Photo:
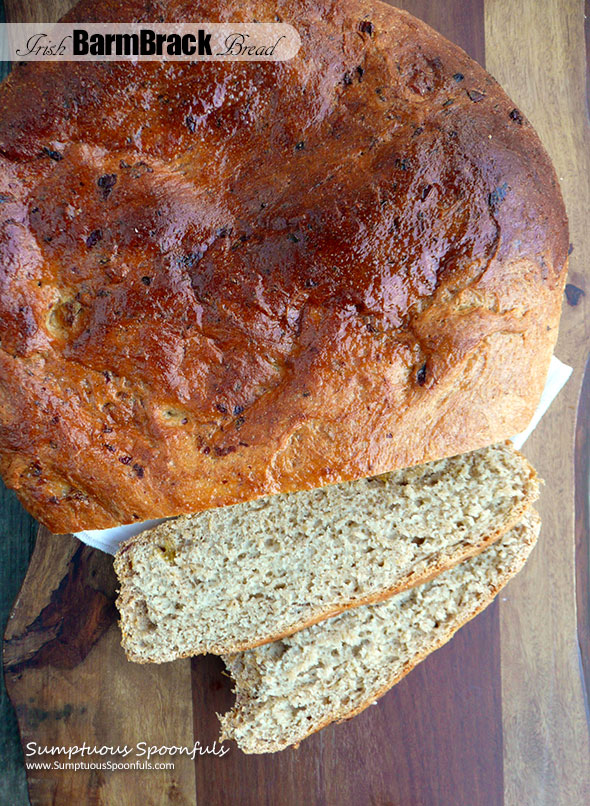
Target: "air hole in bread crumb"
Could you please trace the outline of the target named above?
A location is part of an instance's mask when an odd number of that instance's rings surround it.
[[[176,557],[176,552],[175,548],[171,545],[161,545],[161,544],[157,546],[158,551],[161,553],[164,560],[169,563],[173,563]]]

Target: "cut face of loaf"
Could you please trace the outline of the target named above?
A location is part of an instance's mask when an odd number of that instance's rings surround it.
[[[532,509],[519,525],[482,553],[443,573],[431,581],[377,604],[358,608],[311,627],[281,641],[223,658],[236,683],[237,699],[233,710],[221,717],[222,731],[221,740],[234,739],[243,751],[249,753],[275,752],[297,743],[310,734],[337,720],[350,718],[374,702],[431,652],[449,640],[459,628],[489,604],[498,592],[523,565],[538,536],[540,520]]]
[[[476,553],[514,526],[538,495],[538,483],[534,470],[514,448],[503,444],[378,477],[297,493],[281,495],[172,520],[126,543],[114,561],[121,587],[118,603],[125,650],[130,660],[159,662],[201,653],[221,654],[253,647],[289,634],[349,608],[380,600],[426,579]]]

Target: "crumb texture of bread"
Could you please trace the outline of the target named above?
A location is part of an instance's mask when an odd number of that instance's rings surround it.
[[[306,629],[286,639],[223,658],[236,684],[236,704],[232,710],[221,717],[222,740],[234,739],[245,753],[276,752],[299,742],[307,736],[335,721],[350,718],[374,702],[427,655],[450,639],[456,630],[487,606],[512,576],[520,570],[536,541],[540,526],[538,515],[531,509],[521,523],[486,550],[443,573],[430,582],[413,588],[381,603],[358,608]]]
[[[285,494],[171,520],[131,540],[120,549],[114,562],[120,583],[119,606],[124,647],[130,660],[159,662],[206,652],[220,654],[245,649],[284,636],[343,610],[381,599],[430,577],[477,552],[514,526],[539,494],[536,473],[523,456],[507,444],[502,444],[377,477],[297,493]]]
[[[0,475],[31,513],[54,532],[74,532],[185,514],[376,475],[462,453],[510,438],[527,426],[539,402],[558,331],[569,243],[566,215],[555,171],[533,127],[489,74],[458,47],[409,14],[375,0],[205,0],[83,0],[67,16],[74,21],[192,21],[196,17],[237,21],[280,18],[301,32],[302,50],[289,62],[40,62],[16,65],[0,92]]]

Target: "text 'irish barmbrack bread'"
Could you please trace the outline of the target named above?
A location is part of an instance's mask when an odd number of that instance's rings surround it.
[[[97,21],[285,21],[297,28],[303,42],[298,56],[286,63],[40,63],[16,66],[0,94],[0,471],[28,509],[56,533],[191,512],[351,480],[465,452],[506,438],[526,427],[540,396],[557,332],[568,242],[564,209],[553,168],[532,127],[491,77],[454,45],[405,13],[377,2],[215,2],[90,1],[77,6],[70,19]]]

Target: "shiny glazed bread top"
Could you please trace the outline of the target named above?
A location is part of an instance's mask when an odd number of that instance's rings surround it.
[[[275,493],[318,487],[453,455],[504,439],[525,427],[539,399],[557,332],[568,244],[565,212],[554,171],[532,127],[491,77],[455,46],[403,11],[375,2],[143,2],[82,2],[68,16],[77,20],[287,21],[298,29],[303,43],[297,58],[285,63],[39,63],[17,66],[0,93],[0,471],[28,509],[55,532],[65,532],[197,511]]]

